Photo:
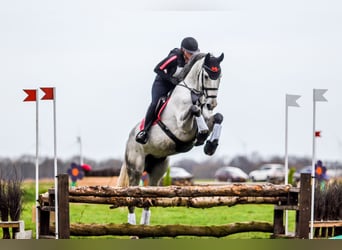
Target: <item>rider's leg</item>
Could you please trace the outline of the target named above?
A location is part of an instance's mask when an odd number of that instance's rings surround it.
[[[136,136],[136,141],[142,144],[144,144],[147,142],[148,138],[148,132],[152,124],[155,117],[155,112],[156,104],[152,102],[150,104],[146,114],[145,117],[144,126],[142,130],[138,132],[138,133]]]
[[[136,137],[136,141],[140,143],[144,144],[147,142],[148,138],[148,132],[152,125],[156,117],[156,107],[161,96],[166,96],[169,91],[175,87],[176,86],[168,82],[164,81],[157,77],[152,86],[152,100],[146,114],[145,119],[144,129],[139,132]]]

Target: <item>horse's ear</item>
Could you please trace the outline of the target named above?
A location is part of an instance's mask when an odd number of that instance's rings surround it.
[[[210,53],[207,53],[205,59],[204,64],[207,65],[209,64],[210,57]]]
[[[221,53],[221,54],[218,59],[219,63],[220,62],[224,59],[224,53]]]

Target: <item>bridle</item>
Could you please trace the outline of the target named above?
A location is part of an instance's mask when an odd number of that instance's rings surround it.
[[[204,73],[206,65],[203,64],[203,65],[198,76],[198,80],[200,83],[200,88],[199,90],[194,88],[189,87],[185,80],[184,80],[178,85],[187,88],[191,93],[192,101],[194,105],[197,105],[201,107],[201,108],[206,104],[205,100],[209,98],[213,98],[213,99],[217,98],[217,94],[210,94],[210,90],[217,93],[219,89],[218,87],[206,87],[205,84],[205,77],[206,77]]]

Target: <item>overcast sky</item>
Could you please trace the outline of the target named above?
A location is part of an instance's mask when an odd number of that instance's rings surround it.
[[[301,108],[289,107],[288,154],[312,157],[313,110],[312,89],[328,89],[325,95],[328,102],[316,102],[316,129],[322,131],[322,137],[317,139],[317,158],[342,161],[342,47],[342,2],[337,0],[314,1],[310,0],[257,0],[159,1],[155,0],[131,1],[76,0],[58,1],[36,0],[32,1],[12,0],[0,2],[0,80],[1,84],[0,99],[1,128],[0,133],[0,157],[18,157],[24,154],[35,154],[35,102],[22,102],[26,96],[22,89],[56,86],[57,156],[64,159],[79,154],[78,135],[82,138],[84,156],[98,160],[110,158],[123,158],[127,138],[132,127],[143,118],[150,100],[150,90],[155,74],[152,69],[172,49],[179,46],[183,37],[192,36],[198,40],[201,51],[218,55],[223,51],[226,57],[222,63],[223,74],[216,112],[221,112],[225,118],[219,147],[215,155],[229,159],[238,154],[251,155],[255,151],[264,156],[285,156],[285,94],[294,94],[303,96],[297,101]],[[39,115],[40,137],[39,148],[41,156],[53,156],[53,106],[51,101],[41,101]],[[208,159],[201,147],[173,158]]]

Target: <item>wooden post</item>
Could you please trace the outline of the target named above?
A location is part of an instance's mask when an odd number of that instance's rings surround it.
[[[311,214],[311,174],[309,173],[304,173],[306,174],[301,174],[300,183],[299,204],[299,208],[298,213],[296,217],[298,218],[298,226],[296,229],[296,236],[301,239],[308,239],[309,237],[309,233],[310,229],[309,225]]]
[[[50,211],[45,211],[40,208],[38,211],[39,211],[39,215],[38,213],[39,219],[39,237],[44,236],[46,236],[50,234],[49,230],[50,222]]]
[[[274,209],[274,217],[273,230],[274,236],[280,235],[285,233],[284,221],[283,220],[284,214],[284,210],[282,209]]]
[[[47,238],[51,238],[50,227],[50,223],[51,215],[50,213],[54,211],[54,193],[55,195],[54,189],[49,189],[48,192],[48,199],[44,202],[41,203],[39,207],[38,212],[39,220],[38,218],[39,224],[39,237],[40,239]]]
[[[59,211],[58,220],[59,229],[58,231],[59,239],[69,239],[70,237],[70,228],[69,207],[69,178],[68,174],[60,174],[62,175],[58,175],[58,213]]]

